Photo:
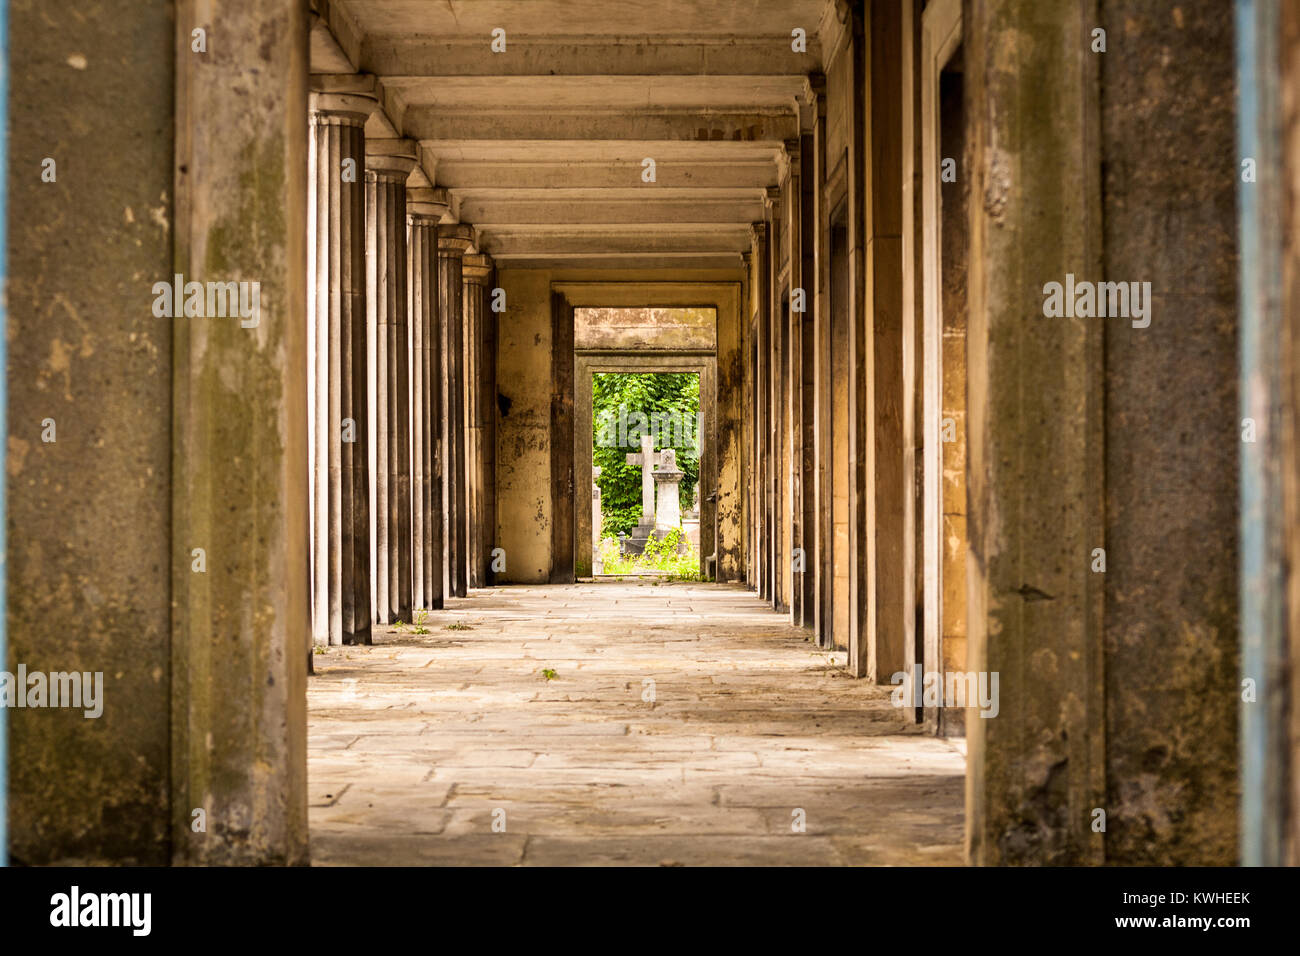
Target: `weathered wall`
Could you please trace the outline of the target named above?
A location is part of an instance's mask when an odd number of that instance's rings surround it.
[[[609,308],[575,309],[574,349],[615,349],[638,350],[673,349],[714,349],[717,345],[717,322],[714,310],[707,308],[643,308],[637,309]]]
[[[744,460],[743,409],[745,398],[743,328],[746,322],[747,307],[742,289],[737,289],[737,313],[719,322],[717,329],[717,471],[719,492],[716,507],[717,532],[715,542],[717,556],[716,579],[720,582],[737,582],[745,579],[747,538],[744,486],[746,464]]]
[[[599,269],[572,270],[500,268],[497,281],[506,294],[507,310],[498,316],[497,380],[499,396],[497,434],[497,542],[506,551],[506,572],[498,577],[499,583],[536,583],[548,580],[551,566],[550,402],[551,394],[551,285],[556,282],[648,283],[740,282],[739,271],[721,270],[672,271]],[[719,482],[723,489],[718,504],[720,526],[726,515],[738,515],[738,470],[720,454]],[[724,328],[720,314],[719,345],[738,339]],[[704,305],[700,302],[654,302],[648,292],[646,305]],[[723,535],[719,548],[725,552],[733,536]],[[727,557],[729,569],[738,567],[738,558]],[[725,398],[719,395],[720,416]]]
[[[549,579],[551,539],[550,441],[551,361],[550,273],[543,270],[519,270],[502,267],[497,274],[500,287],[505,290],[507,309],[498,315],[498,346],[497,511],[497,543],[505,552],[506,570],[497,576],[498,583],[541,583]]]
[[[1107,827],[1106,858],[1111,864],[1231,865],[1236,859],[1238,648],[1237,594],[1238,452],[1241,446],[1237,408],[1237,279],[1234,37],[1231,18],[1217,0],[1194,0],[1167,7],[1138,0],[1102,0],[1099,21],[1108,31],[1108,51],[1100,57],[1105,278],[1151,282],[1153,301],[1149,328],[1110,318],[1106,322],[1106,598],[1105,623]]]
[[[9,670],[104,672],[104,715],[94,720],[73,709],[9,710],[11,853],[17,862],[39,863],[74,858],[161,864],[168,861],[169,682],[171,405],[171,320],[153,317],[151,283],[171,276],[174,27],[169,3],[132,0],[86,0],[72,17],[39,0],[10,0],[9,280],[8,596]],[[57,182],[41,182],[42,159],[56,162]],[[44,419],[55,420],[56,442],[41,441]]]
[[[848,46],[844,44],[833,54],[833,58],[826,64],[826,166],[825,173],[829,178],[846,156],[851,125],[852,61]]]

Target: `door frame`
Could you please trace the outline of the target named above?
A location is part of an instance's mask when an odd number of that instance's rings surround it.
[[[596,373],[695,373],[700,375],[700,436],[698,486],[700,490],[700,555],[703,572],[705,557],[715,553],[717,509],[715,491],[717,482],[716,423],[716,392],[717,360],[715,352],[704,350],[663,352],[640,350],[575,350],[575,418],[573,443],[575,470],[574,561],[576,578],[591,577],[593,560],[592,465],[591,447],[594,423],[592,377]]]

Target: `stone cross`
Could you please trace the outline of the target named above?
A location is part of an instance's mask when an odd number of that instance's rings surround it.
[[[641,445],[641,453],[626,453],[626,464],[638,466],[642,469],[642,524],[648,525],[655,517],[655,483],[653,472],[656,465],[660,464],[663,453],[656,455],[653,451],[653,435],[642,435],[640,439]]]

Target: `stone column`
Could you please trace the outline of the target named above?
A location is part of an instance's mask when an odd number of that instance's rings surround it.
[[[364,122],[377,103],[365,80],[357,76],[313,92],[310,97],[311,194],[313,247],[311,284],[312,350],[311,426],[315,636],[319,643],[370,643],[370,563],[368,431],[364,256]]]
[[[484,525],[484,429],[485,415],[481,383],[483,378],[483,334],[488,280],[492,271],[491,259],[485,255],[469,254],[463,257],[464,303],[466,339],[465,343],[466,453],[468,473],[468,561],[468,587],[482,587],[486,582],[486,540]]]
[[[463,282],[463,256],[474,241],[473,227],[467,224],[454,223],[440,227],[438,237],[439,288],[439,307],[443,317],[441,342],[443,354],[442,387],[443,400],[442,437],[445,454],[443,473],[444,551],[446,558],[444,577],[447,595],[462,597],[467,594],[468,580],[466,571],[467,511],[466,493],[463,343],[464,339]]]
[[[972,5],[972,17],[963,24],[966,101],[976,107],[967,119],[967,155],[973,156],[968,317],[968,495],[972,527],[968,585],[968,671],[1000,673],[1000,713],[990,720],[968,710],[967,836],[969,861],[977,865],[1100,865],[1109,836],[1091,828],[1094,808],[1108,811],[1108,832],[1119,823],[1108,800],[1104,771],[1106,740],[1103,635],[1106,574],[1091,571],[1091,549],[1104,541],[1103,321],[1043,317],[1042,283],[1067,275],[1098,275],[1101,244],[1096,57],[1089,54],[1089,22],[1064,5],[998,2]],[[1080,118],[1065,127],[1049,121],[1026,122],[1026,109],[1048,88],[1061,114]],[[1200,622],[1172,625],[1190,647],[1199,647]],[[1130,331],[1113,322],[1104,332],[1133,342]],[[1174,751],[1152,751],[1149,775]],[[1134,630],[1136,644],[1164,628]],[[1144,575],[1157,566],[1137,561]],[[1147,582],[1132,585],[1146,596]]]
[[[410,352],[408,329],[406,179],[417,164],[416,143],[409,140],[390,140],[369,144],[366,170],[367,324],[372,374],[371,390],[372,550],[374,619],[381,624],[412,620],[410,405]]]
[[[129,148],[142,165],[123,177],[106,168],[84,207],[68,196],[86,218],[65,234],[82,243],[95,220],[97,196],[106,190],[115,202],[134,201],[121,184],[168,162],[177,178],[172,220],[173,267],[186,281],[248,283],[250,314],[171,319],[172,390],[171,523],[174,551],[169,671],[149,670],[156,696],[171,694],[170,841],[173,863],[202,865],[300,865],[307,862],[306,651],[309,631],[306,306],[307,94],[305,9],[297,0],[236,0],[221,5],[221,53],[194,57],[188,44],[195,4],[176,4],[176,145],[170,161],[145,148],[156,115],[134,115],[137,99],[118,99],[134,80],[88,73],[87,89],[113,87],[112,111],[131,139],[104,138],[102,146]],[[137,853],[136,841],[150,834],[154,794],[144,763],[113,740],[135,730],[126,711],[152,707],[149,698],[115,697],[123,682],[110,670],[104,718],[84,749],[71,733],[43,720],[39,736],[87,762],[41,763],[42,771],[85,786],[127,762],[140,777],[119,787],[101,815],[79,817],[84,829],[114,828],[99,837],[110,855]],[[80,578],[99,606],[104,648],[121,642],[136,656],[138,635],[157,624],[123,595],[95,591],[112,580]],[[76,500],[89,528],[100,505],[111,510],[120,492],[132,501],[147,457],[122,470],[89,446],[83,464],[120,477],[114,493]],[[111,405],[119,420],[100,431],[107,444],[135,441],[148,418],[162,414],[141,381],[133,406]],[[139,305],[113,325],[116,296],[103,296],[105,341],[121,336],[148,307],[143,274]],[[129,233],[113,249],[101,249],[87,266],[110,256],[125,290],[130,284]],[[134,366],[89,368],[85,377],[73,363],[73,386],[129,376]],[[149,102],[161,102],[170,77],[142,53],[139,67],[160,86]],[[127,520],[100,544],[111,551],[137,529]],[[73,137],[97,128],[85,113],[65,127]],[[133,37],[136,24],[125,18],[97,26]],[[151,656],[122,663],[123,677],[152,664]],[[206,811],[206,831],[192,829],[194,809]],[[79,43],[72,17],[62,44]],[[147,589],[151,582],[143,572],[130,589]],[[123,621],[132,621],[129,635],[113,632]],[[54,804],[75,816],[80,804]],[[141,857],[156,859],[150,847],[140,844]],[[94,570],[70,564],[74,577]],[[74,244],[52,258],[80,251]],[[331,136],[337,147],[351,137]]]
[[[411,363],[410,402],[412,423],[411,427],[413,607],[432,611],[444,607],[444,536],[443,531],[441,425],[443,398],[441,383],[442,353],[438,274],[438,223],[449,207],[444,189],[412,188],[407,190],[409,336]]]

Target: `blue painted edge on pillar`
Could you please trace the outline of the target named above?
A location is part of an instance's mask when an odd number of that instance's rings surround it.
[[[0,294],[0,671],[7,668],[6,626],[7,616],[7,601],[6,584],[7,570],[5,533],[7,525],[5,493],[5,451],[7,447],[7,360],[6,348],[7,314],[6,296]],[[0,169],[3,173],[0,183],[0,289],[7,280],[7,154],[8,58],[7,27],[8,7],[7,0],[0,0]],[[4,707],[0,705],[0,866],[7,866],[8,837],[7,832],[7,713]]]
[[[1270,715],[1278,693],[1275,650],[1285,633],[1284,580],[1280,566],[1280,488],[1270,466],[1280,453],[1279,437],[1271,432],[1278,423],[1279,381],[1280,236],[1269,197],[1275,195],[1281,170],[1276,111],[1278,106],[1276,70],[1267,69],[1270,47],[1277,42],[1278,0],[1235,0],[1238,160],[1256,160],[1256,183],[1238,182],[1240,259],[1239,396],[1241,417],[1256,419],[1256,442],[1242,442],[1239,460],[1240,498],[1240,601],[1241,677],[1256,681],[1256,702],[1240,702],[1240,862],[1246,866],[1277,865],[1279,853],[1278,767],[1274,758],[1278,728],[1271,726]]]

